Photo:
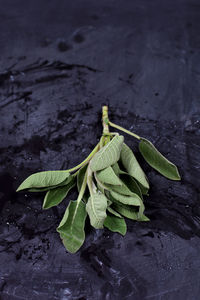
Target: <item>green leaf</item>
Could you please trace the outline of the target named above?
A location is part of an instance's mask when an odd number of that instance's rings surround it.
[[[140,221],[150,221],[150,219],[146,216],[144,214],[137,220]]]
[[[83,184],[84,177],[87,170],[88,164],[86,165],[79,170],[77,177],[77,187],[79,192],[80,192],[82,184]],[[89,192],[87,188],[86,188],[85,192],[83,196],[83,199],[86,203],[89,197]]]
[[[112,167],[116,175],[118,176],[122,174],[127,174],[127,173],[121,170],[118,163],[117,162],[113,165],[112,166]]]
[[[73,176],[71,180],[67,185],[59,187],[50,190],[46,193],[43,204],[43,209],[47,209],[57,205],[62,202],[67,195],[70,190],[75,186],[75,179]]]
[[[97,181],[97,188],[103,195],[104,193],[104,189]]]
[[[87,214],[85,207],[85,205],[81,200],[80,202],[74,201],[70,201],[70,202],[64,215],[63,219],[62,219],[60,224],[57,229],[63,241],[63,243],[66,248],[70,253],[74,253],[79,250],[79,249],[82,245],[85,239],[85,234],[84,230],[85,222]]]
[[[135,179],[127,173],[128,174],[126,174],[122,176],[121,175],[121,179],[124,183],[129,189],[131,192],[136,193],[142,200],[143,198],[142,193],[140,187]]]
[[[133,220],[138,220],[138,209],[132,206],[128,206],[121,204],[113,203],[113,207],[117,212],[126,217]]]
[[[48,191],[54,189],[58,187],[62,187],[67,185],[74,177],[73,175],[69,175],[69,177],[62,182],[60,184],[47,187],[41,188],[34,188],[28,189],[28,192],[43,192]]]
[[[70,176],[70,173],[66,171],[61,171],[46,171],[40,172],[33,174],[30,176],[25,180],[22,183],[18,188],[17,191],[20,191],[25,189],[36,188],[44,188],[54,186],[60,184],[66,179]]]
[[[130,196],[122,195],[117,193],[113,191],[110,192],[110,193],[112,197],[113,198],[119,202],[120,202],[127,205],[140,206],[141,204],[140,197],[136,194],[134,193]]]
[[[68,218],[69,214],[69,208],[67,207],[64,214],[62,219],[59,225],[56,230],[59,232],[60,228],[64,225]]]
[[[86,205],[86,209],[88,213],[90,220],[91,225],[95,228],[98,229],[103,228],[103,224],[106,217],[107,199],[104,194],[92,193],[88,200],[88,201]]]
[[[140,221],[149,221],[149,218],[147,217],[143,214],[141,215],[137,208],[132,206],[129,206],[121,204],[113,203],[112,207],[119,213],[125,217],[133,220]]]
[[[142,195],[147,195],[148,196],[149,195],[148,191],[149,193],[149,189],[144,187],[137,181],[137,183],[139,186],[142,193]]]
[[[149,189],[149,184],[146,176],[139,164],[134,154],[130,148],[124,143],[123,144],[121,152],[121,160],[123,165],[129,174],[135,178],[138,182],[146,188]]]
[[[90,163],[91,170],[94,172],[97,171],[104,169],[112,165],[118,161],[119,160],[122,144],[124,140],[124,137],[120,135],[116,135],[114,138],[98,151],[91,160]]]
[[[146,139],[142,138],[139,144],[139,149],[142,155],[149,165],[156,170],[161,174],[169,179],[174,180],[179,180],[181,179],[177,168],[174,164],[165,158],[155,147],[151,142]]]
[[[109,206],[107,208],[108,212],[114,215],[119,218],[124,218],[112,208]],[[110,201],[111,203],[112,205],[112,201]]]
[[[117,232],[121,234],[121,235],[125,235],[127,230],[126,222],[125,222],[124,218],[120,218],[113,215],[108,214],[104,222],[104,226],[108,228],[110,230],[114,232]]]
[[[129,189],[124,183],[125,182],[122,182],[122,186],[108,185],[107,184],[107,188],[110,192],[111,189],[113,191],[127,196],[131,196],[133,194]]]
[[[122,183],[118,176],[116,175],[111,166],[108,167],[102,170],[97,172],[96,175],[99,181],[103,183],[114,185],[120,185],[118,186],[122,185]]]

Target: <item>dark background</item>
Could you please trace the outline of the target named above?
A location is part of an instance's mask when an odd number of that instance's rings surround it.
[[[97,299],[172,300],[176,299],[191,300],[199,299],[200,287],[200,204],[199,189],[200,167],[199,157],[200,147],[200,2],[194,0],[152,1],[144,0],[60,1],[50,1],[0,0],[0,7],[0,211],[0,300],[33,299],[90,300]],[[73,255],[66,252],[55,229],[63,215],[68,200],[64,201],[59,207],[45,211],[41,210],[43,194],[15,193],[16,187],[29,175],[37,171],[69,168],[83,160],[97,142],[101,134],[101,107],[104,103],[109,105],[109,115],[111,120],[151,140],[161,152],[178,166],[182,177],[182,182],[173,182],[164,178],[147,166],[140,156],[134,139],[126,135],[126,142],[131,146],[149,177],[151,186],[150,196],[145,199],[146,213],[152,222],[142,223],[127,221],[128,231],[124,238],[107,230],[93,230],[87,225],[86,241],[80,251]],[[77,193],[73,192],[67,198],[76,199]]]

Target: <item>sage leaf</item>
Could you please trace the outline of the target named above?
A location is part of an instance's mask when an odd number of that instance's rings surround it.
[[[46,171],[35,173],[30,176],[22,182],[22,184],[18,187],[17,191],[20,191],[25,189],[36,188],[44,188],[57,185],[61,183],[70,176],[70,173],[66,171],[61,171]]]
[[[97,188],[103,195],[104,193],[104,188],[101,186],[103,185],[99,185],[101,184],[97,182]]]
[[[123,181],[121,186],[109,185],[107,185],[107,189],[110,191],[111,190],[118,193],[128,196],[131,196],[133,194],[132,191],[130,191],[128,187],[124,184],[124,183]]]
[[[138,220],[138,209],[135,207],[131,206],[127,206],[120,203],[121,204],[113,203],[113,207],[115,211],[116,210],[119,213],[125,217],[126,217],[133,220]]]
[[[139,221],[150,221],[150,220],[147,216],[143,214],[138,220]]]
[[[82,245],[85,239],[85,231],[84,233],[85,222],[87,214],[86,210],[85,205],[82,201],[78,202],[79,201],[70,201],[70,202],[67,208],[67,212],[65,212],[63,219],[62,219],[60,224],[57,229],[58,233],[59,232],[65,247],[70,253],[75,253]]]
[[[69,208],[67,207],[64,214],[62,219],[59,225],[56,230],[59,232],[60,228],[64,225],[68,218],[69,214]]]
[[[58,187],[66,186],[70,181],[71,183],[71,179],[72,181],[74,177],[73,175],[69,175],[64,181],[57,185],[50,186],[42,188],[32,188],[27,190],[30,192],[43,192],[48,191],[52,189],[54,189]]]
[[[103,224],[106,217],[107,199],[105,195],[104,194],[94,193],[92,194],[91,194],[86,205],[86,209],[89,216],[91,225],[95,228],[98,229],[103,228]]]
[[[141,140],[139,144],[139,149],[142,155],[149,165],[156,170],[161,174],[167,178],[173,180],[181,180],[178,170],[176,166],[162,155],[155,147],[151,142],[144,138],[141,138]]]
[[[119,218],[123,218],[119,213],[115,211],[112,207],[108,206],[107,208],[108,212],[114,215]],[[110,201],[111,203],[112,205],[112,201]]]
[[[135,193],[142,199],[143,199],[142,192],[140,188],[140,187],[135,179],[127,173],[127,174],[122,176],[122,178],[121,178],[124,183],[129,189],[131,192]]]
[[[124,143],[123,144],[120,156],[122,163],[124,167],[131,176],[132,176],[146,188],[149,189],[149,184],[147,180],[147,178],[144,172],[140,166],[134,154],[130,148]]]
[[[124,218],[120,218],[113,215],[108,214],[104,222],[104,226],[108,228],[110,230],[114,232],[117,232],[121,234],[121,235],[125,235],[127,230],[126,222],[125,222]]]
[[[67,185],[59,187],[50,190],[46,193],[43,204],[43,209],[48,209],[54,206],[56,206],[62,202],[67,195],[70,190],[75,186],[75,179],[73,176],[71,180]]]
[[[108,167],[100,171],[96,172],[96,175],[99,181],[103,183],[114,185],[120,185],[118,186],[122,185],[122,183],[118,176],[115,173],[111,166]]]
[[[142,195],[147,195],[148,197],[149,193],[148,194],[149,190],[150,189],[143,187],[145,186],[143,186],[137,181],[138,186],[139,186],[142,193]]]
[[[122,171],[120,168],[118,163],[117,162],[113,165],[112,166],[112,167],[116,175],[119,176],[121,174],[126,174],[126,172]]]
[[[131,196],[122,195],[117,193],[113,191],[110,192],[110,193],[112,197],[113,198],[119,202],[120,202],[127,205],[140,206],[141,204],[140,197],[136,194],[134,193],[133,192]]]
[[[112,165],[118,161],[120,157],[120,155],[122,144],[124,140],[124,137],[120,135],[116,135],[114,138],[98,151],[93,157],[90,162],[90,165],[91,169],[93,172],[101,170],[106,168]]]

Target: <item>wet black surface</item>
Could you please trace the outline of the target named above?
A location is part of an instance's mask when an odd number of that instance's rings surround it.
[[[200,205],[199,187],[200,167],[199,157],[200,143],[200,89],[199,85],[200,63],[200,6],[198,1],[125,1],[72,1],[30,1],[1,1],[0,24],[0,114],[0,225],[0,299],[80,299],[132,299],[136,300],[151,299],[175,299],[194,300],[199,299],[200,285]],[[55,229],[63,213],[68,200],[76,198],[76,192],[71,193],[66,201],[57,208],[42,212],[42,194],[15,193],[16,188],[27,176],[36,171],[69,168],[84,159],[97,141],[101,133],[101,107],[104,103],[109,105],[110,117],[113,121],[148,138],[171,160],[179,166],[182,182],[172,182],[160,176],[144,163],[137,150],[137,144],[132,138],[125,136],[127,142],[135,151],[150,180],[151,186],[150,196],[145,200],[146,213],[152,221],[144,224],[128,221],[128,233],[124,238],[106,230],[94,231],[87,225],[87,235],[85,244],[77,254],[73,255],[66,252]]]

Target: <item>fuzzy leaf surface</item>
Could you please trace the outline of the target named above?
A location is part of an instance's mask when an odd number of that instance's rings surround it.
[[[113,203],[112,207],[119,213],[125,217],[133,220],[140,221],[149,221],[149,218],[144,215],[145,214],[140,214],[140,213],[136,207],[124,205],[120,203],[121,204]]]
[[[119,213],[125,217],[126,217],[133,220],[138,220],[138,209],[132,206],[129,206],[121,204],[113,203],[113,206],[112,207]]]
[[[132,176],[146,188],[148,189],[149,188],[149,184],[147,180],[147,178],[144,172],[140,166],[134,154],[130,148],[124,143],[123,144],[120,157],[123,165],[129,174]]]
[[[113,232],[117,232],[121,234],[121,235],[125,235],[127,230],[126,222],[125,222],[124,218],[120,218],[113,215],[108,214],[104,222],[104,226],[106,227]]]
[[[118,163],[117,162],[113,165],[112,166],[112,167],[116,175],[118,176],[122,174],[126,174],[127,173],[121,170]]]
[[[129,189],[132,192],[137,194],[141,199],[143,198],[142,193],[140,187],[135,179],[127,173],[127,174],[122,176],[121,178],[124,183]]]
[[[107,201],[107,199],[105,195],[104,194],[94,193],[91,195],[90,196],[86,205],[86,209],[88,213],[90,220],[91,225],[95,228],[98,229],[103,228],[103,224],[106,217]]]
[[[131,196],[133,193],[126,185],[123,181],[121,186],[109,185],[107,185],[107,189],[110,191],[111,190],[120,194],[128,196]]]
[[[46,194],[44,200],[43,205],[43,209],[47,209],[57,205],[62,202],[67,195],[70,190],[75,186],[75,178],[72,177],[71,181],[66,185],[64,186],[58,187],[54,189],[49,190]]]
[[[47,187],[41,188],[31,188],[27,190],[30,192],[43,192],[48,191],[52,189],[56,189],[54,188],[59,187],[65,186],[70,182],[71,182],[72,179],[73,181],[73,175],[70,174],[67,178],[68,179],[66,179],[62,182],[60,184]]]
[[[67,179],[70,175],[70,173],[66,171],[61,171],[46,171],[35,173],[31,175],[26,179],[22,182],[22,184],[18,187],[17,191],[20,191],[25,189],[38,188],[44,188],[54,186],[60,184]]]
[[[115,173],[111,166],[108,167],[102,170],[97,172],[96,175],[99,181],[103,183],[114,185],[118,185],[121,186],[122,184],[121,180],[119,178]]]
[[[124,204],[127,205],[140,206],[141,204],[141,200],[139,196],[135,193],[134,193],[130,196],[122,195],[113,191],[110,192],[110,193],[112,197],[113,198],[119,202]]]
[[[112,165],[118,161],[120,157],[120,154],[122,146],[124,139],[124,137],[120,135],[117,135],[109,142],[96,153],[91,160],[90,163],[91,170],[94,172],[97,171],[104,169]]]
[[[167,178],[173,180],[181,180],[178,170],[176,166],[162,155],[148,139],[142,138],[139,144],[139,149],[142,155],[149,165],[156,170],[161,174]]]
[[[85,222],[87,214],[86,210],[85,205],[81,200],[80,202],[74,201],[70,201],[70,202],[64,215],[63,219],[62,219],[60,224],[57,229],[57,230],[60,234],[62,240],[65,247],[69,252],[74,253],[81,247],[85,239],[85,231],[84,233]]]

